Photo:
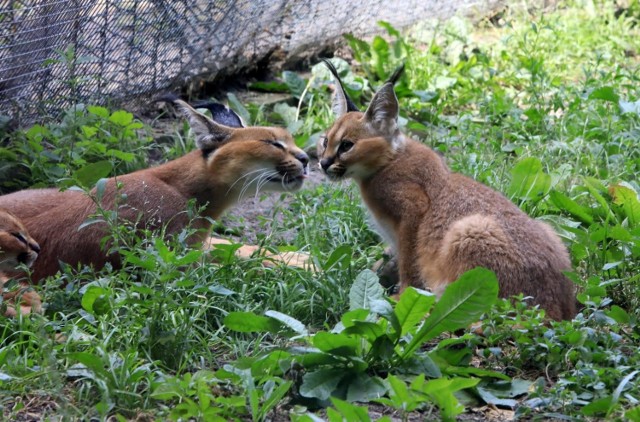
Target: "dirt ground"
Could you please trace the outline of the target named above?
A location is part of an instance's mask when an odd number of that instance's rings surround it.
[[[272,217],[272,211],[275,206],[285,207],[294,200],[294,195],[283,195],[282,192],[263,192],[257,196],[245,198],[228,210],[221,219],[221,223],[233,232],[238,231],[242,232],[242,236],[229,236],[234,240],[240,240],[246,243],[255,244],[257,241],[257,237],[263,230],[262,220]],[[312,160],[309,165],[309,174],[302,189],[308,189],[323,183],[329,183],[318,168],[318,164],[316,160]],[[282,233],[284,240],[288,242],[292,241],[295,236],[294,231]],[[274,216],[280,223],[282,216],[278,215]]]

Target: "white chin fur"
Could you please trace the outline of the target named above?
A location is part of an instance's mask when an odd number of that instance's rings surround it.
[[[358,164],[354,164],[353,166],[349,167],[344,175],[344,177],[352,178],[357,180],[361,180],[369,177],[372,173],[372,171]]]
[[[403,149],[406,143],[406,139],[404,135],[399,131],[398,131],[396,135],[392,138],[391,143],[392,149],[393,149],[395,153]]]
[[[287,183],[283,183],[282,181],[272,181],[268,182],[269,184],[269,190],[276,191],[292,191],[297,190],[301,188],[303,184],[303,179],[296,179]]]

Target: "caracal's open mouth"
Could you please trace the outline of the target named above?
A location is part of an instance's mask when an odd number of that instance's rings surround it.
[[[328,178],[329,180],[333,181],[337,181],[341,180],[345,178],[346,170],[338,169],[339,170],[334,170],[330,169],[330,171],[324,171],[324,173]]]
[[[305,173],[294,175],[284,174],[286,175],[277,175],[271,176],[267,179],[268,181],[281,186],[286,189],[296,189],[301,187],[307,177],[306,172]]]

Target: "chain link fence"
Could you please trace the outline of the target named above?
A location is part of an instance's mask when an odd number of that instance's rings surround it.
[[[210,80],[220,73],[230,74],[269,57],[292,57],[311,54],[336,41],[345,33],[363,36],[379,31],[376,21],[384,20],[399,28],[427,19],[449,17],[457,13],[484,14],[496,7],[500,0],[362,0],[355,2],[339,0],[13,0],[0,0],[0,114],[21,125],[39,116],[49,115],[78,102],[115,103],[142,97],[147,98],[160,91],[175,89],[198,80]]]

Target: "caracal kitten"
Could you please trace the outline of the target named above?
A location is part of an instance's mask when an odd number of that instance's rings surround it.
[[[529,217],[503,195],[472,179],[450,171],[441,157],[429,148],[403,134],[397,124],[399,105],[394,90],[394,84],[401,72],[401,68],[378,90],[365,113],[359,111],[348,97],[334,68],[327,62],[337,81],[332,107],[337,119],[318,144],[321,168],[331,180],[353,179],[357,182],[363,198],[382,236],[393,248],[397,256],[401,291],[408,286],[428,289],[440,295],[446,286],[465,272],[476,267],[488,268],[497,274],[501,298],[522,293],[546,311],[547,316],[556,320],[571,319],[576,313],[575,285],[562,273],[571,269],[569,256],[565,247],[551,227]]]
[[[7,209],[20,218],[31,234],[42,246],[40,257],[33,265],[32,280],[37,281],[58,271],[60,260],[76,268],[80,264],[102,268],[107,262],[119,268],[121,259],[116,251],[108,255],[101,240],[108,234],[105,223],[82,224],[97,212],[96,201],[103,209],[117,211],[118,224],[126,224],[131,228],[156,230],[163,227],[168,235],[178,234],[189,225],[192,219],[188,213],[188,205],[191,200],[201,212],[191,227],[199,229],[199,235],[189,238],[190,243],[198,243],[207,239],[212,220],[220,217],[223,212],[245,195],[252,195],[262,191],[296,191],[302,186],[307,174],[308,155],[296,146],[293,137],[285,129],[274,127],[241,127],[239,117],[222,106],[218,112],[223,112],[221,123],[197,111],[185,102],[172,97],[171,101],[187,118],[196,137],[197,149],[181,157],[158,166],[107,179],[102,193],[99,198],[95,188],[91,193],[93,198],[82,192],[69,190],[61,192],[57,189],[28,189],[0,196],[0,207]]]

